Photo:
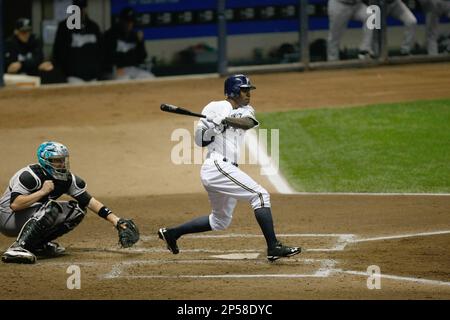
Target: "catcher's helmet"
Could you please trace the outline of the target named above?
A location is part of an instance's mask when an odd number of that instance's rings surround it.
[[[70,173],[69,157],[69,153],[67,147],[57,142],[50,141],[46,141],[39,146],[37,150],[37,154],[38,162],[47,173],[54,178],[60,180],[68,180]]]
[[[233,98],[239,96],[241,88],[245,88],[256,89],[256,87],[251,84],[250,79],[246,76],[242,74],[237,74],[239,75],[233,75],[229,77],[225,80],[224,87],[224,92],[227,97],[229,97]]]

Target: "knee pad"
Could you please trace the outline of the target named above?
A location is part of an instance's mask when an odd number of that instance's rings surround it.
[[[70,210],[63,224],[70,230],[74,229],[84,218],[86,214],[86,210],[81,209],[76,201],[69,201],[68,205],[70,209]]]
[[[54,225],[59,214],[60,214],[64,211],[63,210],[62,206],[57,202],[52,200],[50,200],[39,209],[33,216],[35,220],[39,221],[40,225],[45,228],[49,228],[53,226]]]
[[[221,216],[219,217],[213,214],[212,213],[209,217],[210,225],[212,230],[218,231],[221,230],[225,230],[231,224],[232,218],[232,217],[225,216]]]
[[[69,209],[69,211],[64,221],[55,226],[47,235],[42,242],[45,243],[52,241],[73,230],[77,226],[79,225],[84,218],[86,214],[85,210],[81,209],[76,201],[69,201],[66,210]]]

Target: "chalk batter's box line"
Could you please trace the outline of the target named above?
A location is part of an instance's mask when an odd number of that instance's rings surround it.
[[[151,274],[137,275],[129,275],[124,273],[128,268],[137,265],[141,265],[176,264],[222,264],[226,263],[230,264],[249,263],[266,265],[270,262],[259,260],[233,260],[211,259],[205,260],[138,260],[121,262],[113,265],[110,272],[100,277],[100,278],[105,279],[128,278],[126,279],[153,278],[291,278],[314,277],[328,277],[336,265],[336,261],[329,259],[292,259],[280,261],[281,264],[296,264],[300,263],[311,264],[319,262],[321,266],[312,274],[240,274],[232,275],[228,274],[204,275],[155,275]]]
[[[328,259],[305,259],[297,260],[292,259],[282,261],[282,263],[292,263],[305,262],[303,263],[319,262],[320,266],[311,274],[253,274],[223,275],[179,275],[175,276],[163,275],[129,275],[123,274],[130,265],[136,264],[139,262],[128,262],[115,264],[109,273],[103,276],[104,279],[121,278],[133,279],[146,278],[293,278],[316,277],[328,277],[336,265],[336,261]],[[320,237],[337,238],[332,248],[317,248],[307,249],[306,251],[315,252],[342,251],[349,242],[355,239],[355,234],[341,234],[331,233],[329,234],[279,234],[278,237]],[[166,263],[193,264],[203,264],[212,263],[217,264],[230,263],[235,264],[240,262],[251,263],[266,264],[270,262],[259,260],[221,260],[152,260],[156,263]],[[231,234],[213,235],[188,235],[184,238],[199,239],[245,238],[262,238],[262,235],[248,234],[241,234],[229,233]],[[256,250],[221,250],[199,249],[187,249],[181,251],[187,253],[201,252],[210,253],[254,252]],[[132,252],[167,252],[167,249],[155,248],[135,248]],[[143,242],[153,241],[159,237],[156,236],[141,236]]]

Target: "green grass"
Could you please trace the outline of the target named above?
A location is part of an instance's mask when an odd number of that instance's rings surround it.
[[[297,191],[322,192],[450,192],[450,99],[436,101],[421,101],[410,103],[388,104],[349,108],[293,111],[278,113],[261,113],[257,115],[263,129],[279,129],[280,165],[283,174]]]

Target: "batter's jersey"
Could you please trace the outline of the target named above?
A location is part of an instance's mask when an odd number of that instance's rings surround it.
[[[237,128],[229,127],[222,133],[216,135],[211,143],[207,145],[208,153],[216,152],[222,155],[230,161],[237,163],[240,155],[240,150],[244,141],[245,130]],[[225,100],[221,101],[214,101],[210,103],[203,109],[202,114],[212,118],[221,117],[226,117],[241,118],[248,117],[254,120],[256,124],[256,128],[259,124],[255,116],[255,110],[250,105],[242,106],[234,110],[231,103]],[[196,128],[201,130],[208,129],[201,120]]]
[[[86,183],[79,177],[71,173],[67,181],[59,180],[55,179],[46,173],[46,171],[38,164],[33,164],[21,169],[11,178],[8,186],[0,200],[0,211],[6,213],[11,213],[12,211],[9,205],[20,195],[29,195],[41,189],[45,180],[52,180],[54,184],[54,190],[49,194],[43,197],[31,206],[44,204],[49,200],[55,200],[64,194],[67,194],[77,200],[81,208],[83,208],[87,206],[91,198],[92,198],[86,190]]]

